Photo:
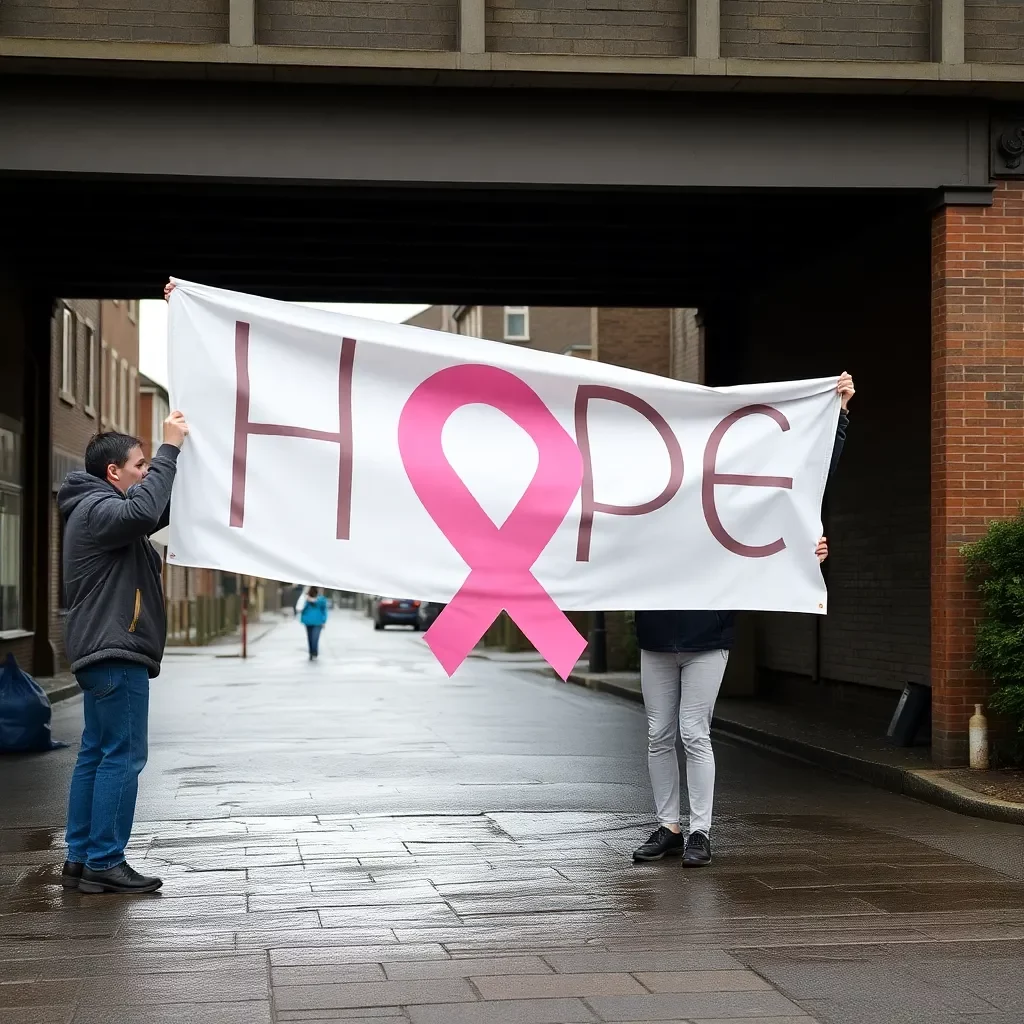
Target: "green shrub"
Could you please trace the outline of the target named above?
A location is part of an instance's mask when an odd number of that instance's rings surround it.
[[[983,617],[977,631],[974,668],[987,673],[995,686],[988,705],[992,710],[1013,719],[1019,733],[1024,733],[1024,509],[1012,519],[992,522],[985,536],[961,549],[969,577],[978,581],[978,590],[982,601]]]

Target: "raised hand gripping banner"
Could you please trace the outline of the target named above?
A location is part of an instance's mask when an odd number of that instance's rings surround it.
[[[359,592],[447,603],[425,638],[445,670],[452,675],[503,608],[563,679],[572,670],[586,643],[561,610],[730,609],[825,612],[826,593],[814,551],[821,530],[820,509],[838,418],[836,378],[712,389],[602,364],[453,334],[382,323],[178,281],[170,300],[169,348],[171,404],[185,413],[191,427],[173,491],[169,562]]]

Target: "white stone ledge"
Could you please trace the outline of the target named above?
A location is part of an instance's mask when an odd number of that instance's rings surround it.
[[[717,88],[744,88],[743,81],[787,80],[898,83],[1024,83],[1024,64],[944,64],[928,62],[787,60],[743,58],[645,57],[534,54],[272,46],[232,46],[228,44],[174,44],[143,42],[114,42],[0,37],[0,58],[208,65],[207,74],[214,75],[213,66],[248,66],[266,73],[275,68],[394,69],[476,72],[592,76],[618,76],[626,78],[678,79],[682,87],[689,80],[716,78],[725,79]],[[663,81],[653,87],[673,86]]]

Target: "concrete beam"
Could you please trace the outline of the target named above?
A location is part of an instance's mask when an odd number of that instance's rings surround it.
[[[460,0],[459,7],[459,49],[462,54],[483,54],[486,50],[486,0]]]
[[[716,60],[720,57],[720,0],[691,0],[689,7],[690,17],[691,56],[699,59]]]
[[[965,60],[965,0],[932,0],[932,61],[944,64],[963,64]]]
[[[842,105],[828,98],[790,97],[774,102],[770,118],[756,97],[681,102],[673,93],[566,91],[540,105],[524,90],[295,88],[271,104],[261,86],[205,81],[137,82],[127,91],[120,80],[53,78],[26,84],[13,75],[0,77],[0,171],[28,176],[59,173],[198,176],[212,179],[496,185],[566,185],[650,188],[852,188],[929,189],[989,185],[989,116],[985,104],[921,105],[914,100]],[[473,138],[473,161],[450,140]]]
[[[229,0],[229,42],[231,46],[244,47],[251,47],[255,45],[256,35],[256,0]]]

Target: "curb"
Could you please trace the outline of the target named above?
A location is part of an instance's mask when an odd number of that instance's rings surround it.
[[[51,705],[78,695],[82,692],[76,682],[63,684],[49,691],[45,691],[48,699]]]
[[[749,726],[715,717],[712,723],[712,733],[721,739],[740,744],[774,755],[822,767],[839,774],[853,777],[882,789],[930,803],[960,814],[1012,824],[1024,824],[1024,805],[986,797],[958,784],[940,778],[940,770],[909,769],[883,764],[775,734]],[[640,691],[613,681],[571,673],[566,681],[586,688],[642,703]]]
[[[237,637],[233,635],[229,638],[218,638],[231,640],[229,644],[213,642],[202,646],[190,645],[169,645],[165,648],[164,657],[196,657],[200,655],[222,659],[241,658],[240,652],[218,653],[218,650],[228,647],[233,647],[241,644],[240,633]],[[276,629],[283,621],[273,620],[259,624],[267,627],[246,642],[249,648],[253,646]]]

